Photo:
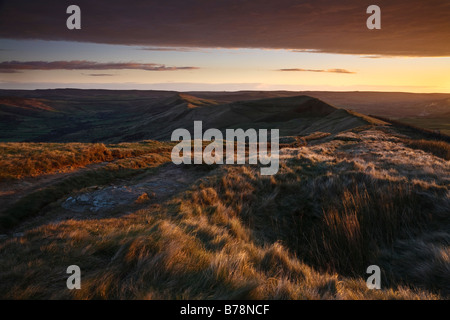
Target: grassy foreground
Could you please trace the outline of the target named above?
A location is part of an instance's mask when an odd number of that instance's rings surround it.
[[[269,177],[259,176],[259,168],[252,166],[220,166],[209,171],[188,190],[180,193],[161,203],[149,203],[127,215],[67,219],[30,228],[24,235],[0,240],[0,297],[9,299],[50,298],[101,299],[394,299],[444,299],[450,296],[450,216],[448,161],[421,150],[410,148],[399,139],[377,130],[349,132],[309,147],[283,149],[280,173]],[[382,270],[382,290],[368,290],[365,283],[367,265],[378,264]],[[70,291],[66,288],[66,267],[73,264],[80,266],[82,273],[82,289]],[[187,165],[183,172],[186,176],[197,169]]]
[[[97,185],[105,185],[119,179],[128,179],[160,165],[169,162],[172,143],[163,143],[155,141],[143,141],[138,143],[126,143],[106,145],[102,144],[74,143],[63,144],[51,143],[0,143],[0,190],[7,189],[11,183],[20,182],[24,177],[34,186],[33,191],[22,195],[11,205],[4,207],[0,210],[0,231],[9,230],[27,218],[35,216],[48,205],[68,194],[87,187]],[[84,168],[88,166],[97,163],[97,167]],[[55,178],[55,173],[63,174]]]
[[[168,152],[170,145],[165,144],[155,141],[142,141],[144,142],[130,143],[110,144],[106,145],[99,143],[20,143],[12,142],[0,143],[0,181],[9,179],[9,180],[27,177],[31,177],[58,172],[65,172],[94,163],[105,162],[110,162],[117,159],[129,158],[151,153]]]

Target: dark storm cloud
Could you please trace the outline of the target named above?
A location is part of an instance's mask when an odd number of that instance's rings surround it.
[[[152,0],[148,1],[134,0],[119,1],[101,0],[76,0],[81,9],[81,30],[67,30],[66,25],[66,8],[74,1],[56,0],[29,1],[25,0],[6,0],[0,3],[0,37],[16,39],[38,39],[75,41],[146,46],[176,47],[277,48],[347,54],[405,56],[450,56],[450,0],[412,0],[408,1],[384,0],[371,1],[363,0],[316,0],[312,1],[292,0],[216,0],[212,1],[198,0]],[[380,6],[382,14],[381,30],[370,30],[366,29],[367,7],[375,3]]]
[[[355,74],[355,72],[349,71],[345,69],[326,69],[328,70],[320,69],[307,69],[295,68],[292,68],[288,69],[280,69],[276,71],[291,72],[314,72],[323,73],[321,72],[330,73],[336,73],[351,74]]]
[[[102,63],[90,61],[55,61],[51,62],[43,61],[29,61],[25,62],[17,61],[7,61],[3,62],[0,62],[0,73],[15,73],[26,70],[112,70],[129,69],[151,71],[165,71],[188,70],[194,70],[199,68],[193,67],[174,67],[151,63],[136,63],[132,62],[120,63]]]

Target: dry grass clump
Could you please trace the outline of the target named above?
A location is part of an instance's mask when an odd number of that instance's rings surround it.
[[[412,148],[416,149],[420,149],[426,152],[428,152],[446,160],[450,160],[450,143],[444,141],[440,141],[420,139],[421,140],[407,140],[405,141],[406,145]]]
[[[316,140],[321,139],[327,137],[331,135],[331,133],[327,132],[315,132],[313,133],[303,137],[306,141]]]
[[[426,283],[428,288],[436,292],[440,292],[443,296],[450,297],[450,279],[448,276],[450,273],[450,236],[447,229],[439,231],[427,233],[422,236],[415,239],[410,239],[398,241],[390,248],[382,252],[383,265],[387,267],[387,272],[393,274],[395,278],[401,278],[406,283]]]
[[[0,143],[0,180],[5,179],[20,179],[20,178],[70,170],[74,168],[85,166],[89,164],[139,156],[144,154],[161,152],[170,150],[168,146],[156,141],[147,141],[139,143],[126,143],[105,145],[101,143],[14,143]]]
[[[63,222],[38,228],[27,233],[24,237],[11,239],[0,244],[0,297],[9,299],[50,298],[103,299],[349,299],[417,299],[421,298],[434,299],[439,297],[421,290],[417,292],[402,287],[397,290],[387,288],[380,291],[367,290],[363,279],[353,279],[324,272],[319,273],[304,263],[280,242],[264,243],[253,237],[253,231],[236,216],[236,212],[221,201],[212,207],[203,206],[204,196],[198,188],[161,206],[153,206],[125,218]],[[65,287],[66,267],[72,264],[78,264],[83,272],[81,290],[68,291]]]
[[[255,238],[271,243],[280,240],[301,259],[320,270],[354,277],[362,275],[370,264],[380,264],[381,250],[388,248],[403,239],[413,239],[422,234],[436,230],[444,229],[450,225],[450,218],[446,213],[450,212],[450,202],[444,190],[422,190],[416,185],[405,185],[387,180],[375,180],[371,177],[350,168],[330,174],[327,171],[334,168],[322,163],[312,163],[306,159],[299,159],[297,164],[291,163],[275,178],[266,180],[258,178],[245,179],[246,175],[240,175],[242,181],[234,186],[241,185],[242,189],[231,195],[228,187],[219,191],[227,201],[239,197],[254,198],[252,202],[247,201],[242,203],[241,216],[253,231]],[[419,281],[406,282],[414,286],[439,289],[446,293],[446,283],[434,281],[428,282],[425,277]],[[385,276],[395,278],[389,284],[399,284],[404,282],[401,273],[398,269],[395,275],[389,274]],[[236,181],[238,177],[228,178]],[[407,263],[416,263],[413,259]]]

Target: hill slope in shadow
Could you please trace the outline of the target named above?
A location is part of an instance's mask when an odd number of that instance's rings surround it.
[[[188,94],[164,92],[146,96],[139,94],[116,92],[92,92],[86,96],[81,93],[78,97],[71,90],[60,92],[56,90],[46,94],[41,93],[39,98],[21,97],[0,97],[0,112],[3,116],[0,120],[0,136],[2,141],[67,142],[113,142],[136,141],[148,139],[161,140],[170,140],[173,129],[184,128],[193,131],[193,122],[199,120],[203,122],[203,129],[216,128],[223,130],[227,128],[255,128],[280,129],[281,136],[306,134],[317,131],[328,132],[332,134],[366,124],[374,124],[381,121],[341,109],[338,109],[318,99],[307,96],[282,97],[221,103],[213,99],[199,98]]]

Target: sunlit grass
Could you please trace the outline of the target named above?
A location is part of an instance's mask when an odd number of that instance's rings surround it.
[[[65,171],[95,163],[133,157],[149,153],[165,152],[170,151],[170,146],[156,141],[146,141],[148,142],[112,144],[105,145],[101,143],[16,143],[12,142],[8,143],[0,143],[0,180],[5,179],[17,179],[26,177]]]
[[[256,166],[214,166],[188,190],[175,195],[165,202],[148,204],[128,215],[60,221],[31,228],[21,237],[10,237],[0,242],[0,297],[10,299],[51,298],[99,299],[446,299],[450,293],[449,273],[450,269],[450,203],[448,162],[429,153],[410,148],[398,139],[370,129],[346,134],[347,139],[331,139],[324,143],[306,147],[286,148],[281,151],[281,167],[276,176],[261,176]],[[378,264],[382,270],[382,290],[369,290],[365,283],[367,265]],[[67,291],[65,269],[72,264],[80,266],[82,273],[82,289]],[[186,166],[183,172],[187,175],[198,168]]]

